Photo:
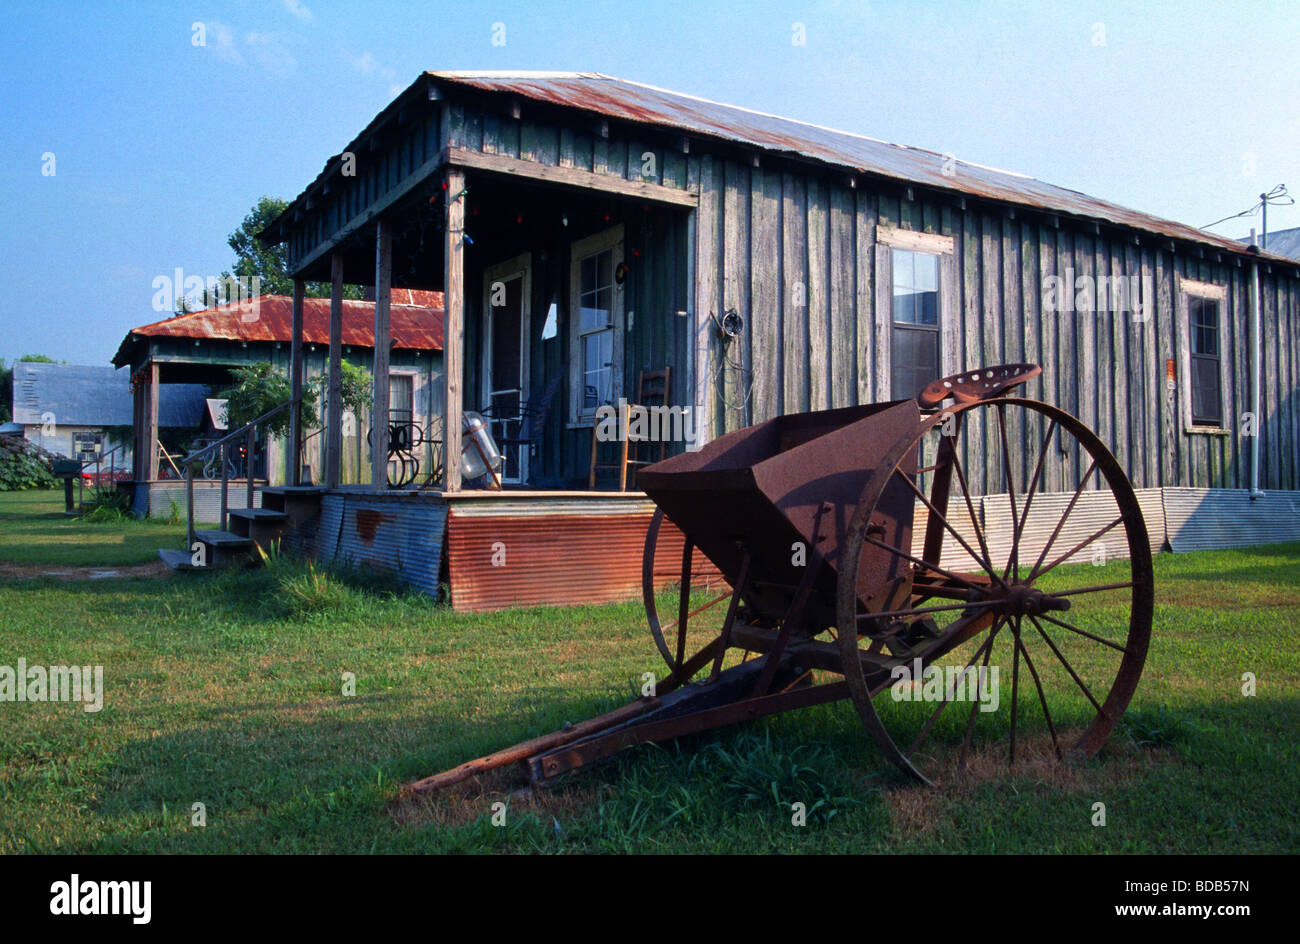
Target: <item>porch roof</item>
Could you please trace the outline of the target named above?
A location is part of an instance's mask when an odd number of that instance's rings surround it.
[[[292,341],[292,297],[277,295],[262,295],[255,302],[237,302],[180,315],[132,329],[123,341],[113,359],[113,365],[122,366],[133,362],[132,352],[144,338],[186,338],[288,343]],[[392,340],[394,349],[441,351],[443,347],[443,296],[441,292],[393,289],[390,310]],[[374,347],[374,301],[343,300],[342,344],[352,347]],[[329,345],[330,298],[306,297],[303,310],[303,343]]]

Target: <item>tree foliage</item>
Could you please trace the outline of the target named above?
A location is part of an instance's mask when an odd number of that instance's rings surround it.
[[[237,257],[231,270],[222,273],[222,278],[246,279],[251,294],[254,277],[260,279],[259,294],[291,296],[293,279],[287,269],[287,251],[285,245],[266,245],[257,236],[287,208],[288,202],[278,198],[263,196],[229,237],[228,244]],[[329,297],[330,285],[324,282],[308,282],[305,286],[305,294],[314,297]],[[344,285],[343,298],[362,299],[364,289],[355,285]]]
[[[290,399],[292,390],[289,377],[268,362],[263,361],[232,370],[235,384],[217,395],[227,399],[226,418],[228,430],[235,430],[249,423]],[[342,402],[344,411],[351,411],[358,416],[368,410],[372,401],[372,379],[369,372],[344,360],[342,364]],[[321,375],[311,378],[303,387],[302,422],[306,429],[320,424],[318,408],[326,399],[326,376]],[[270,435],[281,435],[289,430],[290,414],[287,410],[266,421],[265,428]]]

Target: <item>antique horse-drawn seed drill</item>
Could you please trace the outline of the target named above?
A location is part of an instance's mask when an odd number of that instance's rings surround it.
[[[1009,742],[1005,757],[1014,764],[1019,724],[1032,712],[1059,758],[1063,743],[1090,757],[1103,745],[1134,694],[1147,652],[1153,609],[1152,557],[1141,509],[1127,476],[1104,444],[1076,418],[1046,403],[1010,396],[1009,391],[1042,373],[1036,365],[1011,364],[964,373],[930,383],[915,399],[784,416],[722,436],[700,450],[668,458],[640,472],[637,483],[659,506],[648,529],[643,566],[644,599],[651,635],[669,670],[650,697],[407,786],[423,793],[517,761],[536,784],[640,743],[660,741],[788,710],[850,698],[870,736],[900,768],[923,781],[966,764],[975,732]],[[987,672],[996,647],[1003,670],[1010,661],[1010,726],[978,721],[980,702],[943,717],[970,677]],[[656,570],[656,549],[665,516],[684,534],[674,623],[663,625],[656,600],[665,575]],[[699,554],[720,573],[729,588],[705,602],[692,598],[692,581],[701,577]],[[1085,560],[1105,567],[1057,567]],[[921,684],[946,668],[942,684]]]

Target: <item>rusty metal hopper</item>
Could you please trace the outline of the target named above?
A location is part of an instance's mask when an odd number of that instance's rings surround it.
[[[809,603],[806,631],[815,632],[834,623],[836,568],[840,546],[869,476],[887,449],[917,429],[921,413],[915,399],[784,416],[724,435],[695,452],[684,453],[644,468],[636,482],[734,586],[746,551],[750,556],[748,588],[743,595],[752,620],[781,620],[805,571],[799,560],[799,542],[809,549],[803,560],[811,564],[814,547],[829,565],[819,571]],[[892,482],[879,511],[885,530],[879,539],[895,547],[909,547],[914,497],[902,482]],[[857,580],[864,599],[903,574],[897,556],[882,552],[875,561],[865,557]],[[915,455],[907,463],[915,473]]]

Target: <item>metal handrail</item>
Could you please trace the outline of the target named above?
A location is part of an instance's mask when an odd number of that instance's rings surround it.
[[[226,530],[228,521],[228,484],[229,478],[228,445],[244,436],[246,443],[246,508],[253,509],[255,486],[254,464],[257,427],[299,401],[292,398],[197,451],[186,455],[182,461],[185,470],[187,513],[187,550],[194,551],[195,545],[193,479],[195,465],[215,450],[220,450],[221,485],[220,500],[220,530]]]
[[[196,452],[186,455],[181,461],[188,464],[201,459],[213,450],[220,447],[246,433],[250,428],[255,427],[293,405],[294,400],[290,399],[234,431],[202,448]]]

